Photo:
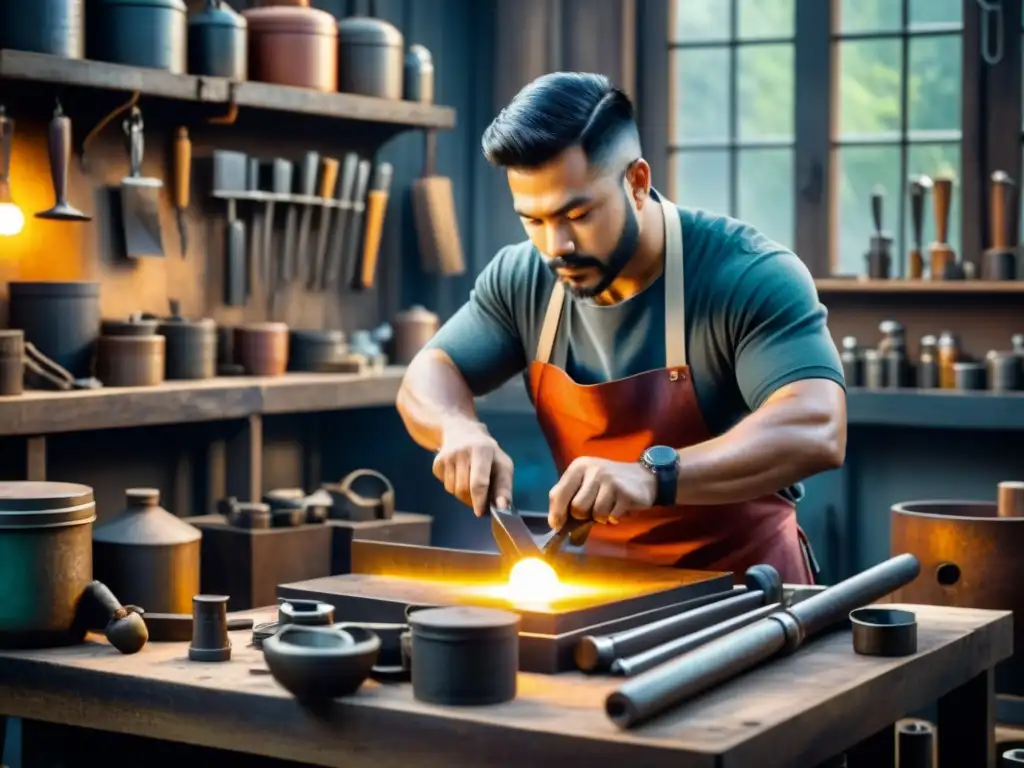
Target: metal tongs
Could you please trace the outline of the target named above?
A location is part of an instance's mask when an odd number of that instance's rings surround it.
[[[531,533],[524,519],[513,506],[500,508],[492,504],[490,508],[491,525],[492,533],[502,557],[512,564],[526,558],[534,558],[549,560],[559,553],[567,539],[575,546],[581,546],[586,540],[593,525],[593,520],[578,520],[572,517],[558,530],[552,533],[539,546]]]

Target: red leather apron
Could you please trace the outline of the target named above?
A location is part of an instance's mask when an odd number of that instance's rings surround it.
[[[549,362],[566,298],[562,284],[557,281],[546,312],[535,357],[529,368],[529,384],[537,415],[560,474],[578,457],[589,456],[624,462],[637,461],[645,449],[656,444],[685,448],[711,439],[698,402],[686,356],[682,227],[676,206],[662,200],[666,239],[664,282],[666,294],[666,367],[595,385],[581,385]],[[597,525],[591,530],[586,551],[668,566],[733,572],[740,581],[749,566],[764,562],[776,567],[785,583],[813,584],[812,555],[797,524],[794,504],[775,493],[741,503],[710,506],[676,506],[635,512],[617,525]]]

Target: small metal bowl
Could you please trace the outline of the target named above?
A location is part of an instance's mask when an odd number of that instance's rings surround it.
[[[314,703],[326,701],[355,693],[369,676],[380,650],[380,640],[374,633],[356,626],[343,631],[330,627],[301,626],[293,624],[283,628],[276,634],[266,639],[263,644],[264,657],[273,678],[300,701]]]
[[[917,626],[916,615],[912,612],[900,609],[877,607],[865,607],[850,612],[849,617],[852,628],[853,651],[861,655],[896,657],[911,655],[917,652]]]

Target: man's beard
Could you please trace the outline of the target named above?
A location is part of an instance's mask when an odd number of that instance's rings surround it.
[[[591,255],[582,253],[574,253],[552,259],[546,263],[559,280],[557,269],[592,269],[598,272],[600,279],[591,286],[575,286],[563,280],[567,288],[576,298],[589,299],[599,295],[607,290],[629,262],[636,251],[639,241],[639,225],[635,213],[626,198],[626,219],[617,244],[606,260],[601,260]]]

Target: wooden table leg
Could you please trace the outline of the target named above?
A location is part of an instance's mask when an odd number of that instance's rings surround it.
[[[988,670],[942,697],[938,700],[938,761],[940,766],[973,766],[994,768],[996,764],[994,672]]]
[[[896,768],[896,751],[895,726],[891,725],[882,729],[870,737],[861,742],[848,751],[846,764],[847,768]]]

